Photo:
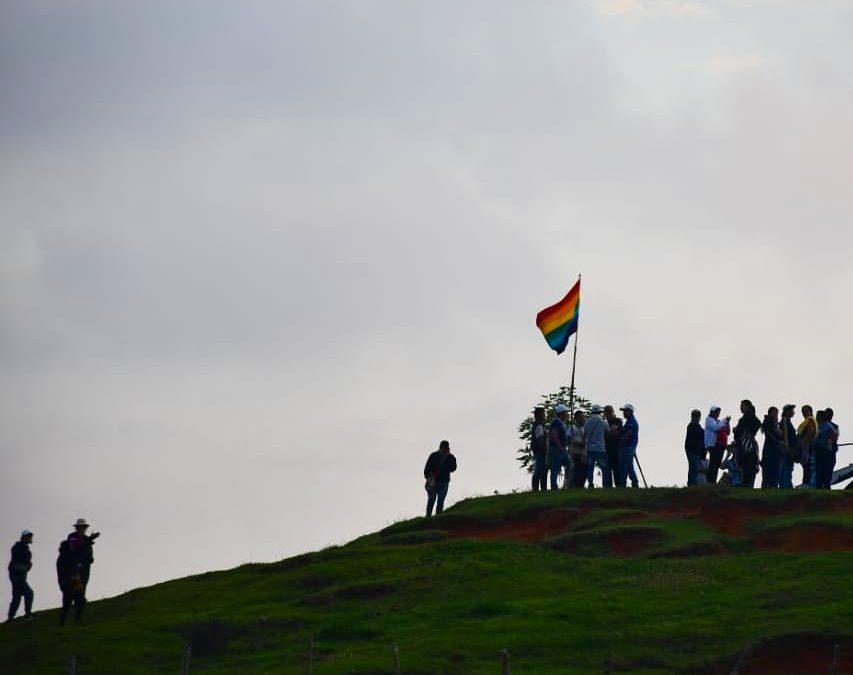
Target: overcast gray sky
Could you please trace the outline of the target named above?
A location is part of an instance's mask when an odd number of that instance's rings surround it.
[[[790,401],[834,406],[843,433],[852,409],[848,300],[853,291],[851,158],[853,154],[853,5],[849,2],[641,0],[554,2],[5,2],[0,3],[0,511],[0,531],[10,547],[24,526],[34,530],[36,606],[57,605],[53,569],[57,544],[81,515],[103,532],[89,594],[96,598],[174,577],[251,561],[268,561],[350,539],[423,511],[422,464],[441,438],[449,438],[459,460],[448,500],[526,487],[528,478],[515,467],[516,426],[540,396],[568,382],[572,360],[549,351],[533,320],[583,273],[577,381],[580,392],[596,402],[637,405],[642,466],[655,485],[684,484],[683,433],[691,408],[718,403],[733,414],[740,398],[751,397],[760,409]]]

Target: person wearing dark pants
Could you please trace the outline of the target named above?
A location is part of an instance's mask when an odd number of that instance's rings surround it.
[[[815,487],[819,489],[831,489],[832,477],[836,460],[836,452],[838,433],[836,428],[828,417],[825,411],[818,411],[817,416],[818,433],[813,446],[815,461],[815,472],[816,476]]]
[[[67,616],[72,607],[74,608],[74,615],[77,622],[81,621],[86,602],[83,581],[80,574],[81,570],[76,556],[71,553],[68,540],[64,540],[60,545],[59,552],[56,564],[58,582],[62,595],[62,606],[59,618],[59,625],[64,625]]]
[[[426,480],[426,489],[428,496],[426,511],[426,517],[431,517],[435,505],[436,515],[443,513],[445,499],[449,490],[450,473],[455,472],[457,468],[457,462],[455,456],[450,451],[450,446],[448,440],[442,440],[437,451],[430,454],[424,468],[424,476]]]
[[[74,592],[82,594],[79,604],[81,614],[86,602],[85,596],[90,576],[91,566],[94,562],[93,547],[95,540],[100,536],[100,532],[95,532],[90,535],[85,534],[90,525],[83,518],[79,518],[74,525],[75,531],[70,534],[67,539],[69,553],[73,562],[75,572],[74,577]],[[76,585],[79,578],[79,587]]]
[[[12,589],[12,599],[9,607],[7,621],[13,621],[23,599],[25,615],[29,620],[31,616],[34,597],[34,593],[27,581],[27,576],[32,566],[32,555],[29,547],[33,540],[33,532],[24,529],[19,540],[13,546],[11,550],[11,558],[8,568]]]
[[[619,455],[619,469],[616,487],[626,487],[629,479],[633,488],[639,488],[638,479],[634,468],[634,464],[638,442],[638,436],[639,426],[635,416],[635,407],[627,402],[621,409],[625,421],[621,433]]]
[[[697,485],[697,479],[700,469],[700,464],[705,458],[706,452],[704,438],[704,431],[700,423],[701,414],[700,410],[694,409],[691,413],[691,420],[687,427],[686,432],[684,447],[688,463],[688,468],[687,485],[692,486]]]
[[[782,468],[783,454],[782,446],[783,436],[778,417],[779,409],[772,405],[768,410],[761,427],[765,437],[761,462],[762,472],[761,488],[766,489],[775,489],[779,487]]]
[[[604,408],[604,416],[608,426],[608,430],[605,437],[606,452],[611,474],[611,484],[615,485],[617,481],[619,466],[619,451],[622,425],[622,420],[617,417],[612,405],[606,405]]]
[[[709,457],[709,462],[706,477],[707,483],[712,484],[716,483],[726,445],[725,439],[730,423],[730,416],[720,420],[721,407],[713,404],[705,421],[704,436],[704,445]]]
[[[545,422],[545,411],[543,407],[539,406],[534,409],[534,420],[531,432],[531,436],[530,447],[534,462],[534,468],[531,481],[533,491],[545,491],[547,483],[547,462],[546,457],[547,453],[548,433]]]
[[[742,415],[733,431],[735,437],[736,451],[736,460],[741,472],[741,480],[740,487],[753,489],[758,465],[758,445],[755,437],[761,426],[761,422],[757,416],[755,407],[750,400],[746,399],[741,402],[740,408]]]

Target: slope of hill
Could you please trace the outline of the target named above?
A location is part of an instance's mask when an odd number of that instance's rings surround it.
[[[463,501],[438,518],[404,521],[348,544],[270,564],[255,564],[164,583],[90,605],[86,624],[57,627],[57,611],[39,613],[34,621],[0,626],[0,671],[32,675],[62,672],[75,654],[80,674],[178,673],[185,644],[192,643],[191,673],[304,673],[309,650],[314,675],[393,673],[392,645],[398,645],[402,673],[500,673],[499,649],[510,650],[513,673],[662,673],[729,674],[737,662],[740,673],[829,673],[835,655],[840,672],[853,672],[853,493],[769,492],[708,489],[600,490],[499,496]]]

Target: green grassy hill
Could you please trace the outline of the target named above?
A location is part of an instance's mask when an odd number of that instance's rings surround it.
[[[270,564],[255,564],[164,583],[89,605],[86,624],[57,627],[57,610],[39,613],[34,621],[0,626],[0,672],[32,675],[61,673],[75,654],[80,674],[178,673],[185,644],[192,642],[191,673],[304,674],[308,645],[313,642],[313,673],[319,675],[392,673],[392,645],[398,645],[402,673],[500,674],[499,649],[509,649],[514,674],[589,673],[729,673],[740,659],[740,673],[829,672],[836,643],[839,647],[841,672],[853,673],[853,493],[723,491],[711,487],[698,489],[593,491],[506,495],[463,501],[438,518],[404,521],[348,544]]]

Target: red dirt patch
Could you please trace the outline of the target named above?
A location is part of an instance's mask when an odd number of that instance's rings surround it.
[[[553,509],[542,513],[537,516],[524,520],[518,520],[496,523],[468,524],[452,528],[451,533],[453,537],[471,538],[487,540],[502,540],[519,541],[529,543],[537,543],[562,533],[570,523],[579,518],[581,513],[576,510]]]
[[[612,535],[607,538],[607,543],[615,556],[622,557],[630,557],[640,555],[653,546],[659,538],[656,532],[642,529],[633,531],[621,531]]]
[[[759,549],[795,553],[828,552],[853,550],[853,530],[846,528],[814,523],[805,523],[785,528],[780,528],[760,533],[754,539],[755,544]]]

